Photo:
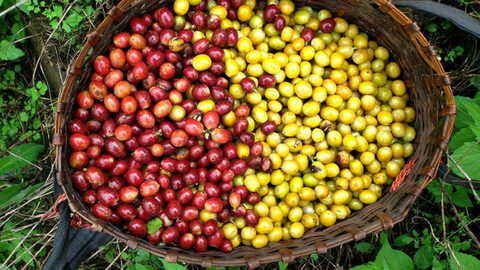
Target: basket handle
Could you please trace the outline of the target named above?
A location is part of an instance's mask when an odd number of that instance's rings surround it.
[[[449,6],[444,4],[432,1],[422,0],[409,0],[405,1],[394,1],[394,4],[399,7],[408,7],[420,11],[428,13],[440,17],[449,21],[456,25],[460,29],[480,39],[480,21],[474,18],[463,11],[454,7]]]

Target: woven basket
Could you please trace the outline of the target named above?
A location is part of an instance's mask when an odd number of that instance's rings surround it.
[[[108,222],[95,218],[74,188],[70,180],[72,173],[68,165],[69,150],[66,145],[67,130],[66,125],[71,118],[76,94],[87,86],[95,57],[106,52],[113,35],[126,27],[133,16],[152,11],[156,8],[170,3],[172,1],[142,1],[124,0],[110,10],[107,17],[96,30],[87,35],[87,41],[71,68],[57,105],[53,143],[56,149],[57,183],[62,186],[72,211],[91,229],[105,232],[125,243],[132,248],[140,248],[154,254],[165,258],[170,262],[178,261],[205,266],[238,266],[247,265],[254,269],[262,264],[277,261],[292,262],[295,258],[315,253],[324,254],[329,249],[354,240],[359,241],[368,234],[390,229],[397,223],[403,220],[426,185],[435,177],[441,157],[446,148],[451,135],[456,111],[449,79],[437,58],[435,49],[420,32],[420,28],[391,3],[385,0],[373,0],[377,6],[373,7],[365,0],[317,0],[296,1],[298,5],[308,5],[317,9],[326,8],[355,24],[381,44],[389,49],[396,62],[402,67],[402,72],[417,116],[414,125],[417,132],[414,155],[410,159],[416,161],[402,171],[406,179],[395,191],[386,193],[377,203],[367,206],[346,219],[326,229],[308,230],[301,239],[271,243],[261,250],[245,246],[237,247],[229,255],[212,249],[200,254],[193,251],[186,251],[174,246],[155,246],[145,241],[127,234]]]

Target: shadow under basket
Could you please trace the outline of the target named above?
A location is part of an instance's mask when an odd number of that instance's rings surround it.
[[[66,143],[68,135],[66,125],[72,116],[76,94],[87,87],[92,69],[93,59],[106,52],[114,34],[128,27],[128,22],[133,16],[152,11],[157,8],[168,4],[172,1],[140,1],[124,0],[112,8],[105,19],[98,28],[87,36],[87,41],[71,68],[57,105],[55,120],[54,143],[56,154],[57,181],[64,191],[72,211],[90,225],[90,229],[105,232],[125,243],[132,248],[140,248],[154,254],[165,258],[170,262],[182,262],[204,266],[248,266],[255,269],[261,264],[278,261],[291,262],[298,257],[315,253],[324,254],[327,250],[354,240],[361,240],[368,234],[390,229],[397,223],[403,220],[426,185],[435,177],[442,155],[446,148],[451,135],[456,111],[449,79],[437,58],[435,50],[420,32],[420,28],[390,2],[383,0],[376,0],[373,6],[366,1],[352,0],[343,0],[295,1],[298,6],[307,5],[318,9],[325,8],[353,23],[375,40],[390,50],[392,56],[402,69],[403,78],[410,94],[411,103],[416,113],[416,119],[413,125],[417,132],[414,152],[410,160],[409,172],[404,169],[405,180],[392,192],[385,191],[384,195],[377,203],[367,206],[329,228],[308,230],[301,239],[271,243],[261,249],[245,246],[238,247],[228,254],[210,249],[204,253],[183,250],[173,245],[155,246],[142,239],[129,235],[110,223],[95,218],[72,185],[71,180],[72,172],[68,165],[69,150]]]

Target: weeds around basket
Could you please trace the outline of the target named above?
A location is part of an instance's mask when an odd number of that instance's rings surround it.
[[[88,35],[88,40],[71,68],[64,88],[58,101],[53,143],[56,150],[57,183],[62,186],[73,212],[85,222],[91,229],[105,232],[125,243],[132,248],[139,248],[164,258],[170,262],[180,261],[205,266],[238,266],[247,265],[254,269],[262,264],[276,261],[291,262],[298,257],[315,253],[323,254],[332,248],[354,240],[358,241],[370,234],[390,229],[397,223],[403,220],[422,191],[435,175],[442,155],[445,150],[452,131],[456,110],[449,80],[436,56],[436,52],[421,33],[419,27],[401,12],[390,2],[379,0],[375,1],[379,8],[375,8],[363,1],[307,1],[302,4],[329,9],[356,24],[369,35],[375,37],[379,43],[389,48],[392,54],[401,67],[417,117],[415,124],[418,136],[415,142],[417,147],[411,159],[417,161],[412,166],[410,172],[394,192],[388,193],[377,203],[364,208],[347,219],[325,230],[308,231],[302,238],[278,243],[273,243],[262,249],[256,250],[250,247],[239,247],[227,256],[223,253],[210,250],[201,254],[184,250],[171,246],[154,246],[144,241],[126,234],[111,224],[94,217],[74,189],[70,180],[72,173],[69,169],[67,159],[69,151],[65,143],[68,136],[66,124],[72,117],[73,103],[78,92],[84,89],[92,69],[93,59],[105,51],[113,35],[126,26],[131,18],[135,15],[150,11],[168,2],[142,1],[134,5],[132,0],[126,0],[121,2],[109,12],[108,16],[96,30]]]

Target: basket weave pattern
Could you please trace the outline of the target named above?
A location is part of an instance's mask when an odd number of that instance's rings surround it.
[[[329,228],[320,230],[311,229],[300,239],[272,243],[259,250],[245,246],[237,247],[229,254],[211,250],[201,254],[191,251],[186,251],[174,246],[154,246],[145,241],[127,234],[108,222],[95,218],[74,188],[70,180],[72,174],[67,161],[70,153],[66,144],[66,125],[71,118],[76,94],[85,88],[89,81],[94,58],[106,51],[114,34],[126,28],[130,19],[136,15],[151,11],[158,7],[167,5],[172,1],[143,1],[123,0],[109,12],[107,18],[91,33],[87,36],[87,41],[72,66],[57,104],[53,144],[56,152],[57,181],[62,187],[68,200],[71,210],[91,225],[91,229],[105,232],[122,241],[132,248],[141,248],[151,253],[165,258],[170,262],[180,261],[205,266],[238,266],[247,265],[253,269],[264,263],[278,261],[291,262],[298,257],[315,253],[324,254],[329,249],[354,240],[361,240],[368,234],[390,229],[397,223],[403,220],[426,185],[435,177],[441,157],[446,148],[452,132],[456,109],[449,79],[436,56],[436,51],[420,32],[420,28],[390,2],[385,0],[375,0],[376,7],[372,7],[365,0],[317,0],[295,1],[297,5],[307,5],[316,8],[326,8],[352,22],[381,44],[389,49],[396,62],[402,67],[403,78],[406,82],[417,117],[414,126],[417,132],[414,155],[410,158],[417,159],[404,182],[393,193],[386,193],[377,203],[367,206],[349,217]]]

